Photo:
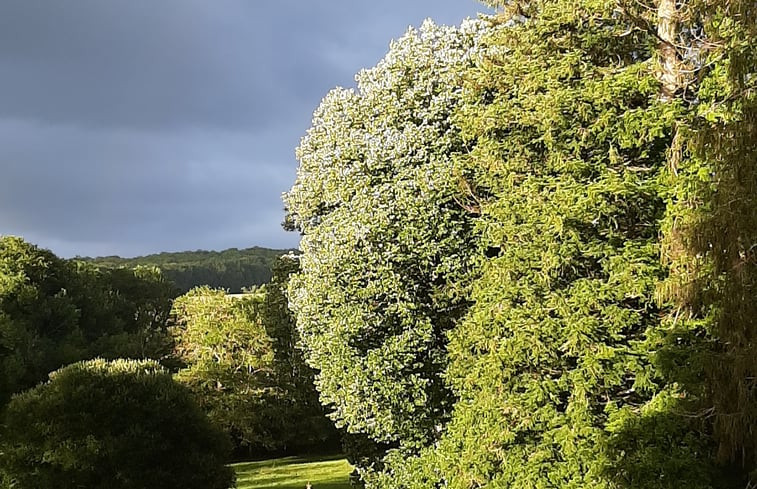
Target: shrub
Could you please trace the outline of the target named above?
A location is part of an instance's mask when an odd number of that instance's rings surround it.
[[[148,487],[192,489],[225,489],[233,486],[233,472],[223,464],[230,445],[223,434],[212,425],[193,401],[187,389],[173,381],[169,373],[153,361],[116,360],[112,362],[98,359],[71,365],[52,373],[48,382],[14,397],[5,412],[0,445],[0,471],[4,484],[17,489],[61,489],[74,488],[143,489]]]

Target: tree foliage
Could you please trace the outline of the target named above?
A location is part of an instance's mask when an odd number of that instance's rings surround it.
[[[685,386],[693,409],[711,423],[719,460],[738,464],[742,470],[752,471],[751,484],[757,483],[757,442],[752,434],[757,426],[757,391],[754,386],[757,373],[757,303],[754,298],[757,285],[757,145],[757,28],[753,2],[738,0],[715,0],[676,4],[673,16],[678,24],[674,41],[680,81],[679,98],[688,105],[686,116],[679,121],[677,137],[671,149],[668,179],[668,210],[664,224],[663,259],[670,268],[669,278],[660,286],[660,298],[670,301],[673,309],[668,319],[671,344],[668,348],[668,367],[672,378]]]
[[[519,13],[493,27],[480,63],[469,75],[464,106],[457,115],[467,140],[476,142],[466,161],[481,214],[477,221],[478,249],[487,251],[472,289],[473,308],[450,336],[448,379],[459,399],[442,440],[416,460],[395,458],[395,470],[375,483],[396,486],[444,483],[451,487],[606,487],[615,461],[607,443],[633,419],[649,416],[672,395],[648,353],[655,350],[662,335],[654,290],[665,271],[659,262],[659,222],[665,211],[659,183],[678,107],[658,101],[659,85],[648,62],[654,55],[654,40],[614,13],[611,2],[566,3],[546,1],[521,5]],[[646,467],[652,480],[678,462],[675,483],[707,484],[694,454],[703,450],[696,436],[652,463]]]
[[[150,268],[102,270],[74,261],[64,260],[17,237],[0,237],[0,405],[5,404],[12,394],[31,387],[46,378],[49,372],[69,363],[98,356],[110,358],[127,357],[159,359],[171,352],[165,329],[174,288],[163,279],[158,270]]]
[[[302,233],[301,271],[292,276],[289,296],[309,364],[317,370],[316,385],[336,424],[351,433],[368,435],[375,443],[411,450],[435,439],[451,408],[452,398],[441,376],[446,366],[446,334],[468,307],[464,278],[470,265],[466,252],[471,228],[469,214],[457,203],[456,157],[468,150],[449,115],[461,99],[462,71],[471,64],[480,28],[474,21],[458,28],[436,26],[429,22],[392,43],[388,54],[376,67],[357,74],[357,90],[337,88],[327,95],[313,116],[313,124],[297,151],[300,164],[295,184],[285,197],[289,222]]]
[[[194,402],[188,390],[173,381],[171,375],[154,361],[132,361],[118,360],[111,363],[99,359],[68,366],[51,374],[48,382],[15,397],[6,409],[0,440],[0,473],[7,487],[22,489],[77,489],[83,487],[94,489],[142,489],[149,487],[192,489],[226,489],[233,486],[233,471],[224,465],[229,447],[224,435],[212,425]]]
[[[48,251],[39,249],[16,237],[1,237],[0,242],[0,333],[0,403],[5,404],[13,393],[26,389],[45,379],[48,372],[81,358],[85,347],[83,335],[78,326],[78,309],[74,300],[67,292],[71,274],[65,263]]]
[[[181,252],[167,252],[131,258],[113,256],[79,259],[103,268],[133,268],[139,266],[158,267],[167,279],[175,283],[181,293],[186,293],[192,288],[205,285],[211,288],[226,289],[233,293],[241,293],[244,288],[261,285],[270,281],[272,267],[277,257],[288,251],[256,247],[244,249],[231,248],[221,251],[206,251],[202,250]]]
[[[284,294],[289,275],[297,266],[296,257],[283,257],[276,262],[272,282],[248,294],[228,295],[223,291],[203,287],[194,289],[176,300],[173,308],[176,355],[185,366],[177,374],[177,379],[191,388],[208,416],[232,437],[243,451],[259,455],[274,451],[328,449],[328,444],[334,444],[336,434],[333,426],[325,416],[313,384],[313,372],[305,365],[297,345],[297,337]]]
[[[278,393],[277,410],[287,422],[283,432],[277,436],[288,450],[326,451],[336,448],[339,437],[334,425],[327,417],[314,385],[315,373],[305,362],[300,337],[292,314],[289,309],[286,292],[290,276],[299,270],[299,256],[288,254],[281,257],[273,264],[272,279],[262,290],[264,296],[261,313],[265,330],[272,342],[273,356],[272,366]]]
[[[270,338],[266,335],[260,312],[261,294],[250,294],[235,298],[222,291],[200,286],[175,300],[173,311],[175,325],[172,329],[175,340],[175,355],[186,366],[177,373],[177,380],[190,388],[209,417],[241,445],[267,449],[278,448],[281,418],[275,414],[273,405],[276,394],[276,386],[272,368],[273,354]]]

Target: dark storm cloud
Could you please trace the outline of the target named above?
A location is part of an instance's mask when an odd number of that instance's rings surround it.
[[[48,236],[86,242],[107,241],[122,249],[147,250],[139,244],[150,243],[150,249],[190,249],[216,247],[214,240],[242,229],[237,223],[266,222],[273,234],[280,234],[277,225],[281,220],[279,195],[288,182],[281,179],[281,163],[266,160],[257,151],[260,143],[245,133],[187,131],[175,134],[138,133],[128,130],[115,131],[89,130],[59,126],[36,127],[27,123],[0,123],[0,152],[5,155],[0,190],[0,229],[9,229],[26,236],[44,234],[43,244]],[[279,246],[269,236],[240,234],[242,245],[264,243]],[[278,134],[258,134],[270,144],[283,144]],[[256,164],[251,164],[249,155],[256,155]],[[72,253],[91,254],[87,249]]]
[[[308,1],[208,0],[78,0],[74,2],[4,0],[0,5],[0,234],[20,234],[63,255],[132,254],[181,249],[296,245],[297,237],[279,230],[282,214],[280,195],[293,181],[296,164],[292,152],[308,125],[312,111],[330,87],[350,84],[357,69],[373,65],[386,51],[389,41],[429,16],[442,23],[455,23],[481,9],[471,0],[426,0],[373,2],[350,0]]]
[[[95,126],[114,125],[154,129],[178,126],[252,127],[269,123],[271,115],[279,120],[294,109],[301,95],[280,82],[307,73],[317,77],[327,75],[329,66],[321,73],[314,62],[317,53],[295,58],[297,38],[271,22],[271,13],[262,8],[253,8],[254,3],[181,0],[111,2],[94,0],[67,2],[13,0],[2,4],[0,19],[0,58],[4,67],[0,85],[4,117],[38,119]]]

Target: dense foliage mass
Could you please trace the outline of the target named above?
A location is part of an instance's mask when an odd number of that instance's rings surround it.
[[[469,32],[426,27],[399,40],[378,67],[358,75],[358,91],[336,90],[324,99],[299,150],[300,166],[297,181],[285,200],[293,223],[302,234],[302,271],[293,279],[290,295],[309,363],[320,369],[317,385],[338,423],[388,449],[382,463],[363,467],[363,477],[373,487],[483,487],[555,488],[574,487],[744,487],[757,463],[757,426],[755,316],[757,201],[757,104],[757,24],[747,1],[679,2],[660,0],[653,6],[637,2],[540,0],[486,3],[503,8],[461,58],[446,52]]]
[[[271,279],[270,283],[238,297],[206,287],[194,289],[174,302],[174,353],[183,366],[176,377],[189,387],[205,410],[238,444],[254,451],[321,448],[336,436],[325,410],[343,433],[347,451],[370,489],[582,488],[603,489],[743,488],[757,485],[757,58],[757,21],[752,0],[658,0],[653,4],[628,0],[487,0],[498,15],[453,28],[427,23],[396,41],[377,66],[357,74],[357,89],[335,89],[324,98],[297,152],[300,165],[293,188],[286,194],[287,226],[302,233],[302,255],[273,260],[279,251],[256,249],[96,260],[106,266],[156,264],[185,288],[202,283],[236,290]],[[189,420],[213,447],[223,445],[157,364],[95,361],[62,369],[50,382],[14,398],[7,411],[0,451],[5,486],[43,488],[59,479],[89,487],[146,487],[169,476],[145,461],[170,456],[156,451],[181,441],[175,422]],[[62,260],[19,239],[0,238],[0,403],[43,379],[48,370],[95,355],[165,358],[171,342],[165,331],[171,289],[155,267],[99,269],[88,263]],[[207,461],[208,487],[227,487],[229,474]],[[141,454],[121,467],[127,449]],[[125,405],[117,415],[102,405]]]
[[[296,346],[297,340],[282,288],[286,286],[289,274],[297,264],[296,259],[284,257],[276,262],[273,282],[249,294],[231,295],[205,287],[197,288],[176,299],[173,310],[176,358],[184,365],[175,378],[190,388],[209,417],[235,440],[241,453],[260,455],[269,452],[328,449],[336,437],[335,430],[321,408],[312,382],[313,373],[304,363]]]
[[[451,409],[452,398],[441,377],[446,365],[446,333],[468,307],[462,280],[470,263],[465,253],[470,229],[468,213],[456,202],[457,183],[448,177],[455,172],[455,155],[466,151],[458,128],[449,117],[461,98],[462,72],[471,62],[479,31],[478,23],[467,23],[463,28],[441,27],[429,22],[393,43],[388,54],[375,68],[357,74],[358,90],[337,89],[328,94],[314,115],[313,124],[298,150],[300,166],[295,184],[285,198],[290,221],[302,234],[301,271],[292,277],[289,295],[309,364],[317,370],[316,384],[337,425],[350,433],[365,434],[382,446],[400,446],[409,452],[434,440]]]
[[[0,476],[5,487],[21,489],[141,489],[152,487],[167,489],[226,489],[233,486],[233,471],[224,465],[229,447],[224,435],[212,425],[195,403],[188,390],[175,382],[170,374],[153,361],[115,361],[93,360],[71,365],[51,374],[50,381],[15,397],[7,408],[0,438]]]
[[[466,103],[459,115],[466,137],[477,142],[467,159],[481,212],[477,225],[481,247],[490,250],[471,292],[476,305],[451,335],[448,377],[460,399],[441,443],[418,460],[398,461],[404,468],[384,484],[410,486],[423,466],[427,485],[442,481],[452,488],[491,485],[502,487],[604,487],[627,484],[631,487],[708,487],[716,477],[708,464],[708,444],[686,418],[667,419],[680,393],[656,367],[654,355],[666,334],[660,318],[665,312],[655,300],[655,285],[666,275],[659,258],[660,222],[666,210],[661,183],[666,167],[666,155],[681,107],[660,99],[660,87],[654,70],[655,42],[652,34],[636,28],[608,2],[528,2],[511,22],[497,25],[487,40],[489,49],[467,84]]]
[[[174,282],[180,291],[184,293],[195,287],[202,286],[228,290],[232,293],[241,293],[244,288],[262,285],[271,279],[272,269],[275,259],[290,250],[280,250],[257,247],[243,249],[231,248],[220,252],[210,251],[165,252],[157,254],[131,258],[123,258],[115,256],[92,258],[81,258],[81,260],[106,268],[133,268],[137,266],[158,267],[166,278]]]
[[[751,471],[750,485],[757,485],[757,440],[753,435],[757,426],[757,299],[757,150],[757,20],[754,2],[743,0],[714,0],[678,6],[675,44],[692,49],[698,56],[690,57],[678,46],[679,99],[688,104],[687,116],[679,121],[678,135],[671,149],[668,180],[668,212],[664,224],[663,259],[670,267],[669,277],[660,287],[660,296],[671,302],[673,309],[667,320],[671,333],[666,353],[666,367],[672,379],[684,385],[690,401],[689,410],[706,420],[717,446],[717,458]]]
[[[177,324],[173,329],[177,356],[186,367],[177,372],[177,380],[188,386],[210,418],[241,444],[265,448],[275,448],[279,442],[277,436],[281,431],[277,423],[282,420],[274,414],[272,405],[276,395],[272,368],[273,354],[270,338],[265,334],[260,315],[260,304],[263,298],[258,294],[251,294],[236,298],[229,296],[223,291],[204,287],[195,289],[176,299],[173,311]]]
[[[110,358],[125,357],[161,359],[170,352],[170,343],[167,338],[166,325],[174,291],[173,286],[163,279],[159,271],[153,268],[99,270],[87,264],[62,259],[17,237],[0,237],[0,405],[5,404],[12,394],[31,387],[46,378],[49,372],[69,363],[99,356]]]
[[[300,337],[295,325],[293,316],[288,306],[286,291],[291,275],[299,270],[299,257],[291,254],[281,256],[274,264],[271,281],[262,288],[263,298],[261,313],[266,334],[271,338],[273,353],[273,373],[279,393],[277,406],[281,416],[286,420],[286,425],[283,433],[279,435],[286,448],[291,451],[329,452],[338,448],[339,437],[333,423],[327,418],[314,385],[315,372],[305,363]]]

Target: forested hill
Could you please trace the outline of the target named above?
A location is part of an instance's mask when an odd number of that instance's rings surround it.
[[[121,267],[133,267],[139,265],[155,266],[161,269],[165,277],[174,282],[181,291],[185,292],[195,286],[206,285],[211,287],[228,289],[232,293],[238,293],[243,288],[268,282],[271,277],[271,268],[275,258],[291,251],[258,247],[243,249],[232,248],[222,251],[207,251],[163,252],[158,254],[129,258],[114,256],[92,258],[86,257],[80,259],[104,267],[114,268]]]

